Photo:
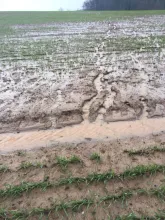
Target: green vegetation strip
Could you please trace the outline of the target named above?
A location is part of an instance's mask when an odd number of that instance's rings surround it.
[[[0,197],[18,196],[24,193],[24,192],[28,192],[34,189],[39,189],[46,190],[47,188],[54,187],[59,187],[57,186],[76,184],[82,183],[91,184],[95,182],[101,182],[105,183],[108,181],[115,179],[123,179],[121,180],[128,179],[132,179],[137,177],[144,176],[152,175],[156,173],[161,172],[165,173],[165,165],[159,165],[153,164],[155,165],[147,165],[149,166],[140,165],[130,169],[125,170],[124,172],[118,175],[111,171],[104,173],[97,173],[89,174],[88,176],[84,177],[71,177],[60,179],[57,182],[53,183],[46,181],[39,182],[33,183],[23,182],[19,185],[14,186],[10,185],[8,185],[5,189],[1,189],[0,192]]]
[[[20,169],[26,169],[34,167],[37,168],[41,168],[46,167],[46,165],[39,162],[31,163],[33,162],[23,162],[22,164],[21,162]]]
[[[162,152],[160,153],[165,152],[165,147],[161,146],[163,147],[154,146],[152,147],[150,147],[138,150],[125,150],[124,153],[128,153],[129,156],[140,155],[140,156],[142,155],[146,155],[153,154],[157,152]]]
[[[41,215],[48,214],[54,212],[64,211],[66,214],[69,210],[73,211],[77,211],[81,209],[79,208],[86,207],[90,207],[88,206],[99,204],[99,207],[102,203],[106,203],[109,201],[113,201],[111,202],[118,201],[125,202],[126,200],[135,195],[137,195],[156,196],[158,198],[165,200],[165,186],[161,186],[163,187],[146,190],[145,189],[131,190],[127,190],[122,192],[122,193],[114,195],[108,195],[104,197],[100,197],[95,200],[96,199],[89,198],[85,198],[81,200],[74,200],[67,202],[62,202],[58,204],[55,204],[53,207],[49,208],[35,208],[30,211],[26,210],[17,210],[9,211],[2,209],[0,211],[0,217],[6,218],[11,215],[11,219],[18,219],[22,218],[23,219],[36,215]],[[139,218],[134,215],[130,215],[130,216],[135,218],[129,218],[132,219],[141,219],[143,218]],[[151,218],[146,217],[142,219],[159,219],[155,217]],[[129,219],[127,215],[127,218],[121,217],[116,218],[118,219]],[[163,216],[161,213],[161,217]],[[158,218],[158,213],[157,216]]]
[[[98,162],[102,161],[101,160],[101,156],[97,153],[93,153],[90,157],[90,160],[94,160]]]
[[[53,22],[83,22],[96,21],[115,20],[120,18],[124,19],[124,17],[128,19],[128,17],[142,16],[149,15],[147,16],[156,15],[163,15],[165,14],[165,10],[144,10],[130,11],[132,10],[126,11],[127,10],[123,11],[66,11],[60,12],[56,11],[52,12],[30,12],[0,12],[0,26],[16,25],[31,24],[45,24]]]

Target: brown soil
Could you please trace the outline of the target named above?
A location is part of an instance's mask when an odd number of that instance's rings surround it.
[[[79,143],[58,144],[51,147],[44,148],[28,151],[16,151],[6,154],[2,154],[0,157],[0,164],[6,165],[11,170],[4,173],[0,173],[0,189],[4,189],[6,184],[17,185],[23,181],[32,182],[38,182],[48,178],[50,182],[54,182],[63,177],[75,176],[80,177],[84,177],[91,173],[102,173],[111,170],[119,174],[128,168],[137,166],[138,165],[146,165],[155,164],[164,165],[165,161],[165,153],[156,153],[145,156],[137,156],[131,157],[126,153],[123,152],[124,150],[141,149],[151,146],[164,146],[165,142],[165,135],[163,132],[159,134],[151,135],[144,137],[136,137],[121,139],[110,141],[93,141],[89,139],[85,142]],[[140,177],[123,181],[119,179],[107,182],[106,184],[102,183],[95,183],[88,185],[84,183],[77,185],[72,185],[49,188],[44,192],[40,189],[36,189],[17,197],[0,198],[0,207],[9,210],[20,210],[25,209],[30,210],[34,208],[47,208],[52,206],[55,202],[59,203],[63,201],[78,200],[85,198],[97,198],[97,196],[105,196],[109,194],[116,194],[120,193],[124,190],[147,189],[156,188],[164,185],[164,174],[158,173],[152,176]],[[159,209],[164,209],[164,203],[155,197],[135,195],[123,203],[121,202],[109,202],[104,204],[81,209],[77,212],[68,211],[68,216],[63,212],[55,213],[51,213],[48,219],[108,219],[108,215],[114,218],[119,215],[127,214],[133,212],[138,215],[153,215]],[[65,169],[63,169],[56,164],[56,160],[57,156],[67,157],[68,158],[73,155],[78,156],[83,162],[79,164],[71,164]],[[46,165],[42,168],[34,168],[20,169],[21,162],[30,162],[34,163],[39,162]],[[100,163],[90,160],[91,153],[98,153],[101,157],[101,161]],[[34,216],[27,219],[39,219]]]

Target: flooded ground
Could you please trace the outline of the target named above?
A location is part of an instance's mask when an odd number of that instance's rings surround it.
[[[55,128],[54,129],[81,123],[85,121],[92,123],[101,121],[105,124],[118,121],[140,120],[147,118],[164,117],[165,113],[165,73],[164,69],[165,63],[165,18],[163,14],[162,16],[150,16],[107,22],[58,23],[31,25],[12,25],[13,34],[0,38],[1,49],[0,62],[0,132],[18,132],[22,131]]]
[[[143,137],[151,135],[155,136],[165,132],[165,118],[161,119],[148,119],[133,121],[110,123],[112,124],[98,123],[99,122],[93,123],[83,123],[79,125],[69,126],[60,129],[54,130],[22,132],[17,134],[12,133],[0,134],[0,153],[5,154],[3,153],[12,152],[16,150],[29,150],[38,148],[45,147],[57,146],[63,144],[76,144],[90,142],[94,142],[97,146],[97,142],[101,141],[103,142],[119,140],[123,140],[132,137]]]

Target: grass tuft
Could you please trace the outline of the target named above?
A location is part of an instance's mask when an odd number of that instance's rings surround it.
[[[157,220],[161,220],[165,219],[165,210],[158,210],[160,211],[156,213],[155,216]]]
[[[3,219],[7,219],[7,211],[6,210],[1,208],[0,211],[0,220],[2,218]]]
[[[112,195],[108,195],[104,197],[103,196],[100,200],[101,202],[114,201],[119,201],[119,200],[123,202],[127,201],[125,200],[131,197],[132,195],[133,197],[133,191],[132,190],[128,190],[121,193],[122,194]]]
[[[101,174],[96,173],[90,174],[86,177],[86,181],[89,183],[96,182],[104,182],[114,179],[116,175],[115,174],[113,171],[109,171],[105,173],[99,173]]]
[[[0,173],[4,173],[10,170],[9,169],[6,165],[5,165],[0,165]]]
[[[69,158],[63,157],[57,157],[57,165],[59,165],[62,169],[66,169],[67,168],[69,164],[77,164],[82,162],[80,158],[74,155]]]
[[[21,162],[20,169],[27,169],[32,167],[39,168],[43,168],[45,165],[40,162],[34,162],[36,163],[28,162],[23,162],[22,164]]]
[[[90,160],[94,160],[98,162],[102,161],[101,160],[101,158],[99,154],[98,153],[94,153],[90,156]]]
[[[34,189],[39,188],[43,190],[46,190],[47,188],[52,186],[52,184],[48,182],[41,182],[33,183],[23,182],[19,185],[14,186],[10,185],[6,185],[8,186],[4,189],[0,190],[0,197],[18,196],[19,196],[23,193],[26,192],[28,192]]]
[[[22,157],[26,156],[26,151],[19,150],[18,152],[17,150],[17,155]]]
[[[150,194],[155,196],[165,201],[165,186],[162,186],[162,187],[154,189],[152,189],[150,190]]]
[[[88,207],[93,204],[94,204],[94,200],[90,199],[86,199],[86,198],[82,200],[75,200],[68,202],[64,203],[64,202],[61,203],[56,205],[55,208],[56,211],[58,211],[70,209],[74,211],[80,210],[79,209],[83,206],[88,206]]]
[[[10,213],[12,217],[12,219],[21,220],[23,220],[28,219],[28,218],[30,215],[31,214],[27,212],[29,211],[23,210],[11,210]]]
[[[147,174],[152,175],[158,172],[163,172],[164,174],[165,170],[165,166],[164,165],[160,165],[154,164],[153,165],[149,165],[147,166],[143,165],[139,165],[134,168],[132,168],[125,170],[121,175],[120,173],[119,177],[124,179],[133,178],[140,176],[143,176]]]
[[[114,220],[144,220],[144,218],[142,217],[137,217],[134,213],[130,213],[130,214],[124,216],[120,216],[116,217],[116,219]],[[149,220],[149,219],[148,218],[148,220]]]

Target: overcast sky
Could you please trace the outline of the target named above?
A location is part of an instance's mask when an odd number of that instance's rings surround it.
[[[65,10],[74,10],[81,9],[84,0],[0,0],[0,11],[16,11],[21,10],[26,11],[30,10],[39,11],[52,11],[60,9],[58,8],[62,8]]]

